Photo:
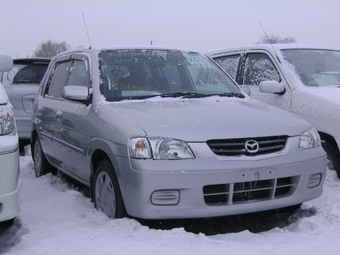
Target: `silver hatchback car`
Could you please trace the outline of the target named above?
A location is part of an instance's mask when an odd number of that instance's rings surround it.
[[[42,81],[33,106],[32,127],[32,152],[36,177],[57,169],[88,186],[96,208],[113,218],[128,216],[149,219],[189,218],[222,216],[295,206],[321,195],[326,169],[326,155],[320,144],[320,138],[316,130],[307,122],[289,113],[251,99],[213,61],[204,55],[196,52],[157,48],[111,48],[76,49],[61,54],[53,59]]]
[[[50,59],[48,58],[21,58],[19,59],[14,59],[12,69],[2,74],[1,81],[14,108],[14,112],[17,125],[17,130],[19,137],[20,150],[24,153],[23,147],[30,143],[31,123],[32,105],[39,87],[40,82],[46,72]]]

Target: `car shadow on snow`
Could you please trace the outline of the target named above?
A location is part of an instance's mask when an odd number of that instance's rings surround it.
[[[317,212],[313,206],[312,208],[304,209],[300,208],[296,210],[291,210],[288,208],[283,209],[260,212],[213,218],[183,219],[161,220],[148,220],[135,218],[139,223],[152,229],[164,230],[168,230],[176,228],[184,228],[185,231],[197,234],[200,233],[207,235],[213,235],[231,233],[235,233],[247,230],[253,233],[268,231],[274,228],[282,228],[286,227],[302,218],[314,216]],[[68,188],[79,191],[86,197],[90,197],[89,189],[76,181],[63,174],[58,173],[60,178],[68,184]]]
[[[137,219],[141,224],[153,229],[168,230],[175,228],[183,228],[188,232],[197,234],[200,233],[207,235],[207,236],[220,234],[235,233],[247,230],[253,233],[268,231],[275,228],[284,228],[304,217],[310,217],[316,214],[316,208],[304,209],[297,209],[299,210],[288,212],[281,212],[277,210],[229,216],[213,218],[170,220],[145,220]]]
[[[9,223],[5,222],[6,223],[0,223],[0,254],[3,254],[9,250],[14,246],[21,241],[21,237],[26,234],[28,233],[28,229],[24,228],[22,224],[19,217],[18,217],[14,219],[13,223]]]

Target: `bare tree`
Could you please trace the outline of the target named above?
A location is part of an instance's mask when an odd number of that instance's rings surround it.
[[[287,44],[296,43],[296,39],[293,37],[284,37],[284,38],[277,35],[272,35],[268,36],[262,36],[260,40],[256,43],[259,44],[272,44],[283,43]]]
[[[59,43],[51,40],[47,40],[47,41],[41,43],[34,52],[33,56],[38,57],[44,57],[51,58],[69,49],[70,49],[70,45],[69,45],[65,42],[61,42]]]

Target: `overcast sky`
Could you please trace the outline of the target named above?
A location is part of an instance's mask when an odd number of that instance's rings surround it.
[[[255,44],[264,34],[259,21],[268,35],[277,35],[283,37],[294,37],[298,43],[324,45],[340,48],[340,35],[339,31],[340,17],[340,0],[334,0],[166,0],[0,0],[1,5],[0,46],[0,53],[6,53],[15,58],[31,56],[40,43],[50,39],[57,42],[65,41],[73,48],[81,46],[88,46],[89,44],[83,17],[84,14],[92,46],[109,45],[124,45],[128,44],[149,45],[166,46],[170,46],[201,51],[208,51],[240,45]]]

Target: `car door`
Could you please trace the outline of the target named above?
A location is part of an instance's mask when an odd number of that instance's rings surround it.
[[[58,107],[60,99],[62,87],[66,80],[67,74],[71,64],[69,60],[70,56],[66,56],[61,58],[54,62],[51,66],[51,70],[47,79],[43,81],[44,90],[39,98],[39,105],[36,112],[36,116],[37,120],[36,123],[39,134],[40,143],[47,158],[55,165],[60,166],[60,164],[56,156],[55,149],[54,139],[56,134],[59,130],[56,114]]]
[[[226,55],[218,58],[217,63],[228,73],[234,78],[239,85],[248,87],[250,91],[250,96],[255,99],[284,109],[290,111],[291,101],[291,92],[280,70],[276,64],[273,57],[268,52],[262,51],[246,51],[242,53]],[[264,93],[259,90],[259,84],[264,81],[276,81],[285,87],[285,93],[281,95],[278,94]]]
[[[55,134],[54,141],[57,159],[60,167],[70,175],[81,181],[89,181],[89,173],[86,172],[85,157],[86,152],[85,139],[87,124],[87,117],[91,108],[87,103],[74,100],[65,99],[61,93],[58,106],[55,110],[56,118],[56,123],[57,131]],[[64,86],[84,86],[90,89],[90,73],[88,69],[89,66],[87,57],[81,54],[73,54],[70,60],[70,66]]]

